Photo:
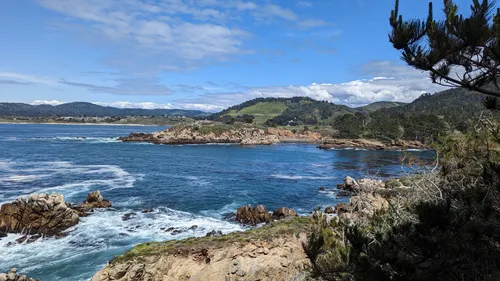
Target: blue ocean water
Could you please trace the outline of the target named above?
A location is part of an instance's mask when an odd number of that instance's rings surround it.
[[[0,272],[5,272],[11,267],[45,281],[56,280],[80,281],[87,280],[109,260],[141,242],[170,240],[203,235],[212,230],[220,230],[224,232],[241,231],[244,227],[223,219],[225,214],[235,211],[238,206],[249,204],[264,204],[270,209],[282,206],[294,208],[301,214],[307,214],[317,206],[333,205],[346,198],[336,198],[333,192],[320,192],[318,187],[334,188],[347,174],[356,178],[397,176],[403,173],[400,162],[401,152],[346,150],[320,150],[309,144],[288,144],[269,146],[243,147],[236,145],[187,145],[169,146],[118,142],[117,137],[127,135],[131,132],[153,132],[164,128],[141,126],[0,124],[0,204],[11,201],[20,196],[40,192],[55,192],[65,194],[66,201],[77,203],[83,200],[88,192],[99,189],[113,204],[114,209],[97,212],[84,219],[62,239],[43,239],[31,244],[7,246],[8,242],[15,240],[20,235],[10,235],[0,241]],[[194,225],[199,227],[174,236],[163,230],[169,227],[187,229]],[[432,157],[432,152],[411,152],[420,157]],[[129,220],[123,220],[121,216],[132,212],[136,214]],[[142,213],[142,209],[153,209],[153,213]]]

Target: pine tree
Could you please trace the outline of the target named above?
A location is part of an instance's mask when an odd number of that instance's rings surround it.
[[[399,13],[399,0],[395,0],[395,9],[391,12],[390,23],[393,32],[388,36],[395,49],[402,51],[402,59],[409,65],[421,70],[429,72],[432,82],[447,86],[461,87],[495,97],[500,97],[500,88],[498,82],[500,75],[500,8],[495,9],[494,3],[487,0],[474,0],[470,7],[471,13],[468,17],[458,13],[458,6],[451,0],[444,0],[444,6],[445,20],[435,20],[433,14],[433,3],[429,2],[429,12],[426,20],[414,19],[405,21]]]

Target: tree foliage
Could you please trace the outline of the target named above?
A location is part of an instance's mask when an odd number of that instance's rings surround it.
[[[458,6],[451,0],[443,0],[445,20],[435,20],[433,13],[433,5],[430,1],[427,20],[415,19],[405,21],[399,13],[399,0],[395,0],[395,9],[391,12],[390,23],[392,30],[389,38],[395,49],[401,50],[403,60],[409,65],[421,70],[428,71],[433,82],[448,86],[461,87],[495,97],[500,97],[500,92],[498,81],[500,74],[500,16],[500,8],[495,10],[495,6],[493,2],[486,0],[473,0],[470,9],[470,16],[458,15]],[[463,74],[455,76],[457,70],[461,70]]]

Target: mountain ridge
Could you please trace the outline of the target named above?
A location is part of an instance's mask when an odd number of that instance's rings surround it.
[[[88,102],[74,102],[57,105],[39,104],[41,105],[32,105],[24,103],[12,103],[2,102],[0,105],[0,116],[9,117],[43,117],[66,116],[81,116],[96,117],[119,116],[177,116],[202,117],[210,115],[204,111],[196,110],[172,109],[152,109],[130,108],[119,108],[107,106],[102,106]]]

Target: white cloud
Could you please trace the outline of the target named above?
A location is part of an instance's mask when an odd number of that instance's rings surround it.
[[[113,102],[95,102],[96,104],[124,108],[142,108],[153,109],[158,108],[171,109],[175,108],[184,109],[194,109],[206,111],[218,111],[233,105],[252,99],[262,97],[290,97],[301,96],[355,107],[378,101],[387,101],[410,102],[424,93],[432,93],[447,89],[431,82],[427,74],[406,66],[384,61],[374,61],[359,67],[356,71],[367,78],[341,83],[312,83],[308,85],[296,85],[265,87],[247,87],[239,85],[235,87],[228,84],[220,85],[212,82],[206,87],[186,85],[173,86],[183,90],[192,88],[198,90],[203,89],[204,94],[198,95],[192,99],[170,99],[168,103],[138,102],[121,101]],[[93,91],[112,92],[117,88],[105,86],[101,89],[94,85],[81,83],[66,83],[68,85],[88,88]],[[120,94],[133,94],[135,86],[126,86],[120,87]],[[60,104],[60,101],[45,101],[37,100],[32,104]],[[158,93],[162,92],[166,86],[161,85]],[[227,92],[218,92],[223,90]]]
[[[12,84],[37,84],[52,85],[56,85],[58,80],[54,80],[50,78],[34,75],[23,74],[11,72],[0,72],[0,77],[9,79],[8,81]]]
[[[447,89],[431,82],[427,74],[421,72],[413,69],[407,66],[397,65],[390,62],[378,61],[361,66],[359,71],[372,78],[361,79],[337,84],[329,83],[313,83],[309,85],[297,85],[266,87],[258,87],[252,88],[246,91],[229,93],[212,93],[203,95],[197,100],[207,104],[229,106],[237,104],[247,100],[262,97],[288,97],[301,96],[356,107],[379,101],[387,101],[410,102],[424,93],[433,93]],[[184,100],[181,102],[189,102],[189,100]]]
[[[31,105],[50,105],[54,106],[59,105],[65,103],[60,101],[54,100],[36,100],[32,102]]]
[[[119,108],[133,108],[152,109],[173,109],[174,107],[169,103],[165,104],[161,104],[150,102],[135,102],[121,101],[118,101],[114,102],[92,102],[95,104],[103,106],[107,106]]]

